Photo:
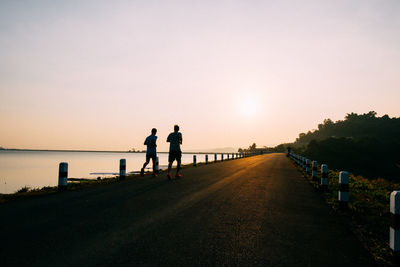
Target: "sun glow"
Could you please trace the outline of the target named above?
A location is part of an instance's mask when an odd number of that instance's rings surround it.
[[[242,115],[248,117],[253,117],[259,114],[261,105],[260,104],[259,100],[255,94],[251,94],[247,93],[249,94],[241,94],[237,101],[238,112]]]

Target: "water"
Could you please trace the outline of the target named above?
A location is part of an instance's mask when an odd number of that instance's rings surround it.
[[[76,152],[36,151],[8,151],[0,150],[0,193],[13,193],[26,186],[30,188],[41,188],[45,186],[54,186],[58,185],[58,170],[60,162],[68,162],[68,178],[90,178],[105,177],[108,175],[91,175],[90,173],[119,173],[119,159],[126,158],[127,172],[139,171],[145,160],[145,153],[121,153],[99,152]],[[158,153],[160,169],[166,169],[168,162],[168,153]],[[182,154],[182,164],[193,163],[193,154]],[[205,154],[196,154],[198,164],[205,161]],[[214,161],[214,154],[208,154],[209,162]],[[218,154],[216,159],[220,160],[222,154]],[[152,167],[151,160],[148,167]],[[224,155],[225,160],[227,155]]]

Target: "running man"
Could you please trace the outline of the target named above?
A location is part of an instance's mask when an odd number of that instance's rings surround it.
[[[169,160],[168,168],[168,172],[167,176],[170,181],[172,179],[171,172],[172,165],[175,159],[177,161],[176,178],[180,178],[182,176],[179,172],[181,168],[181,158],[182,154],[180,146],[182,143],[182,135],[179,131],[179,126],[175,124],[174,128],[174,132],[170,133],[166,141],[170,143],[169,155],[168,162]]]
[[[157,145],[156,144],[157,138],[156,134],[158,129],[154,128],[151,131],[151,135],[146,138],[144,144],[145,145],[147,145],[146,160],[146,161],[143,165],[142,169],[141,170],[141,176],[144,176],[144,170],[148,164],[150,160],[151,159],[152,159],[153,167],[153,176],[157,176],[156,169],[156,160],[157,154],[156,149]]]

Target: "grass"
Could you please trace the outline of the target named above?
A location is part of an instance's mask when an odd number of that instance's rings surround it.
[[[25,186],[16,192],[12,194],[0,194],[0,204],[15,200],[26,199],[54,194],[59,193],[57,186],[51,187],[36,188],[32,188]],[[68,181],[68,191],[79,190],[90,187],[103,185],[113,183],[120,182],[118,176],[113,177],[101,179],[84,179],[77,181]],[[126,180],[136,179],[141,176],[138,174],[131,175],[127,175]],[[192,167],[194,164],[182,164],[182,168]],[[205,162],[198,162],[197,166],[205,165]],[[215,162],[210,160],[208,164],[214,164],[222,161]],[[159,170],[160,174],[165,174],[166,170]]]
[[[400,190],[400,185],[381,178],[373,180],[367,179],[363,177],[350,174],[349,181],[349,187],[350,197],[347,209],[341,209],[338,202],[339,176],[339,171],[329,170],[328,177],[329,181],[328,190],[323,193],[325,200],[332,208],[334,212],[351,220],[352,229],[357,236],[379,265],[386,266],[394,266],[392,262],[393,256],[389,244],[390,208],[390,194],[396,190]],[[296,165],[306,178],[315,188],[319,189],[320,179],[320,172],[317,181],[313,181],[310,176],[306,174],[302,168]]]

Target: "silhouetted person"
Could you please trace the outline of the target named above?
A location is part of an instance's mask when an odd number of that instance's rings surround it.
[[[181,168],[181,160],[182,154],[180,146],[182,143],[182,135],[179,131],[179,126],[175,124],[174,128],[174,132],[170,133],[166,141],[170,143],[169,155],[168,160],[169,161],[168,168],[168,172],[167,176],[170,181],[172,179],[171,172],[172,165],[175,159],[177,162],[177,168],[175,177],[180,179],[181,175],[179,172]]]
[[[153,167],[153,176],[156,176],[156,160],[157,154],[156,149],[157,145],[156,144],[157,138],[156,134],[158,129],[154,128],[151,131],[151,135],[146,138],[144,144],[145,145],[147,145],[146,160],[146,161],[143,165],[143,166],[141,170],[141,176],[145,175],[144,174],[144,170],[148,164],[150,160],[151,159],[152,159]]]

